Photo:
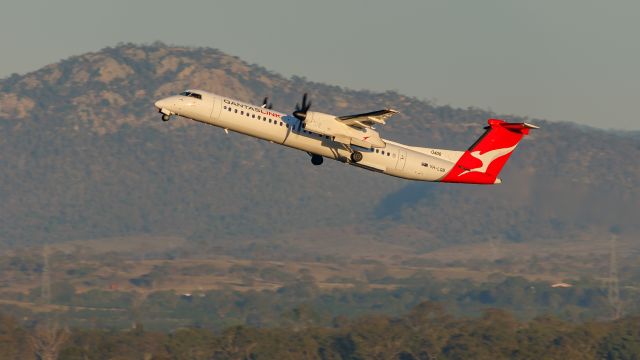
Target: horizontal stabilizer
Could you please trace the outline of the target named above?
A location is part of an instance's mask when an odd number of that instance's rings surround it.
[[[489,119],[488,122],[489,126],[486,128],[497,127],[501,127],[508,130],[521,133],[525,135],[528,135],[530,129],[539,129],[539,127],[528,123],[509,123],[502,120],[496,119]]]

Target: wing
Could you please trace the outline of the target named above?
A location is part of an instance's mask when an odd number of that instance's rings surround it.
[[[384,125],[387,119],[398,113],[398,111],[391,109],[385,109],[367,113],[337,117],[337,119],[347,125],[363,128],[371,127],[376,124],[380,124]]]

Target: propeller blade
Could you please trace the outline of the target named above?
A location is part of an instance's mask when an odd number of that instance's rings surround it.
[[[306,118],[306,112],[298,111],[294,111],[293,113],[294,117],[295,117],[299,120],[304,121]]]
[[[269,99],[268,97],[264,97],[262,104],[262,107],[267,109],[271,109],[273,108],[273,104],[268,101]]]
[[[311,101],[309,100],[308,102],[308,94],[304,92],[302,100],[302,103],[296,103],[295,110],[293,113],[294,116],[302,122],[306,119],[306,114],[309,109],[311,105]]]

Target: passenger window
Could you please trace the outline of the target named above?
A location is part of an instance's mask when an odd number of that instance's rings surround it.
[[[244,115],[244,111],[241,111],[240,114],[243,115]]]
[[[238,109],[234,109],[234,112],[237,113],[238,113]]]
[[[231,107],[228,107],[228,111],[231,112],[232,108],[231,110]]]
[[[380,154],[385,155],[385,152],[383,151],[380,152],[382,153]]]
[[[375,149],[375,152],[378,153],[379,153],[379,149]]]
[[[248,111],[246,114],[247,117],[250,117],[250,113]]]
[[[387,155],[388,156],[390,156],[392,154],[388,152]]]
[[[287,123],[285,126],[288,130],[289,126]]]
[[[270,118],[268,122],[271,123],[272,121]]]
[[[252,114],[252,118],[255,118],[256,117],[255,114]]]

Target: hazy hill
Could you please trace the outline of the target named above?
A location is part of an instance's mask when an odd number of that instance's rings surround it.
[[[213,49],[172,47],[156,44],[149,46],[124,45],[74,57],[25,75],[14,75],[0,81],[0,244],[11,245],[139,234],[179,235],[211,244],[227,239],[243,240],[293,232],[297,238],[319,239],[328,227],[335,238],[370,237],[391,243],[409,245],[418,251],[449,243],[477,242],[493,237],[514,241],[579,238],[608,232],[613,226],[632,236],[640,233],[637,214],[640,210],[640,145],[637,134],[619,134],[571,124],[531,120],[541,126],[517,150],[502,176],[504,184],[491,187],[418,183],[383,176],[330,161],[319,167],[312,166],[306,154],[185,120],[163,123],[152,105],[155,99],[189,88],[200,88],[256,103],[268,94],[278,110],[291,111],[303,92],[310,92],[314,109],[341,114],[392,107],[403,113],[382,130],[384,137],[416,145],[449,148],[466,148],[480,135],[490,113],[476,109],[453,109],[391,92],[374,93],[309,82],[300,77],[289,79]]]

